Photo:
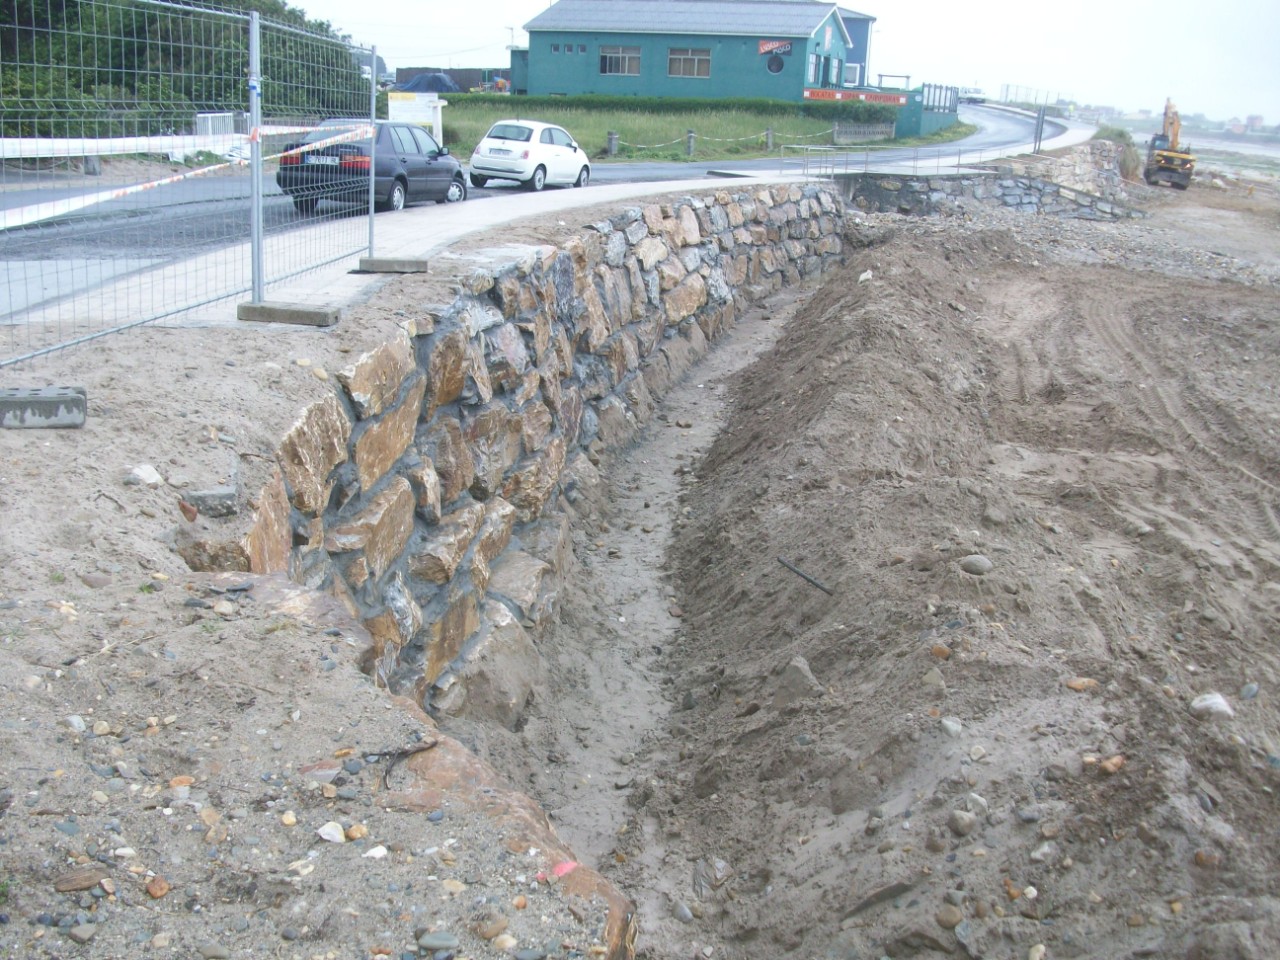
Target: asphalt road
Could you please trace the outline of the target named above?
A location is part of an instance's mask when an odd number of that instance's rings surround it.
[[[8,295],[0,299],[0,316],[66,294],[95,278],[184,259],[248,240],[249,182],[247,176],[199,176],[116,199],[96,201],[74,212],[40,217],[27,225],[2,232]],[[993,108],[962,106],[961,119],[981,125],[979,132],[958,142],[924,149],[889,147],[806,154],[800,147],[779,144],[781,157],[724,161],[596,162],[591,170],[595,183],[655,182],[742,174],[819,172],[818,165],[837,170],[886,169],[928,170],[960,159],[975,163],[1032,140],[1033,120]],[[85,177],[54,185],[47,174],[27,188],[7,171],[0,192],[0,209],[15,210],[100,193],[104,188]],[[300,216],[268,175],[264,184],[264,235],[280,235],[316,221]],[[346,234],[358,232],[364,208],[325,203],[320,211]],[[510,196],[521,185],[495,181],[483,189],[472,189],[468,203]],[[51,261],[80,266],[80,278],[68,280],[75,272],[41,269]]]

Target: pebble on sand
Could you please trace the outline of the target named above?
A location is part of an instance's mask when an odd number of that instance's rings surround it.
[[[953,810],[948,819],[948,827],[958,836],[966,836],[972,832],[977,823],[977,817],[971,812],[960,810]]]
[[[1085,692],[1095,689],[1099,686],[1099,682],[1095,678],[1075,677],[1066,681],[1066,686],[1070,689],[1076,692]]]
[[[344,843],[347,839],[345,831],[339,823],[331,821],[322,825],[316,832],[324,840],[334,843]]]
[[[1196,697],[1190,704],[1191,714],[1200,719],[1229,719],[1235,716],[1234,711],[1224,696],[1217,692],[1210,692]]]
[[[965,572],[977,576],[982,576],[990,572],[993,568],[993,564],[991,560],[984,556],[979,554],[972,554],[962,558],[959,562],[960,569]]]
[[[936,922],[945,929],[953,929],[964,920],[964,916],[959,907],[949,903],[943,905],[935,915]]]

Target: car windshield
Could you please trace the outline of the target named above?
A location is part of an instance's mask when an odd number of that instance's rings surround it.
[[[486,138],[527,142],[531,140],[533,132],[532,128],[516,124],[500,123],[492,127]]]

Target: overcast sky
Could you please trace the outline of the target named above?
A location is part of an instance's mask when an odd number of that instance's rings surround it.
[[[1008,84],[1089,103],[1159,111],[1170,96],[1185,115],[1204,113],[1215,119],[1261,113],[1268,124],[1280,124],[1280,0],[1220,0],[1210,3],[1187,0],[1083,0],[1051,5],[1019,0],[862,0],[842,5],[877,18],[870,48],[869,75],[909,74],[912,85],[929,82],[981,87],[994,97]],[[523,25],[549,6],[548,0],[488,0],[475,6],[451,0],[287,0],[313,19],[326,20],[361,45],[376,47],[391,69],[419,66],[492,67],[508,65],[507,44],[527,45]],[[677,11],[681,0],[669,0]]]

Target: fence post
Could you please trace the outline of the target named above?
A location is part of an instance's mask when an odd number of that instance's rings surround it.
[[[263,219],[261,126],[262,122],[260,20],[258,11],[251,11],[249,27],[249,101],[251,204],[251,302],[258,305],[264,301],[264,264]]]
[[[377,86],[378,82],[376,44],[370,48],[369,58],[370,74],[370,90],[369,113],[372,129],[370,140],[370,155],[371,169],[369,181],[369,202],[367,214],[368,226],[368,257],[372,259],[375,255],[375,226],[374,215],[376,208],[376,145],[378,140],[377,115]],[[439,118],[439,112],[435,115]]]
[[[691,157],[694,156],[695,148],[695,140],[696,138],[694,130],[688,129],[686,136],[686,154]]]
[[[774,146],[773,131],[771,127],[766,129],[765,133],[766,143],[766,150],[771,152]]]
[[[607,131],[607,143],[606,150],[608,157],[616,156],[618,147],[619,135],[617,131]]]

